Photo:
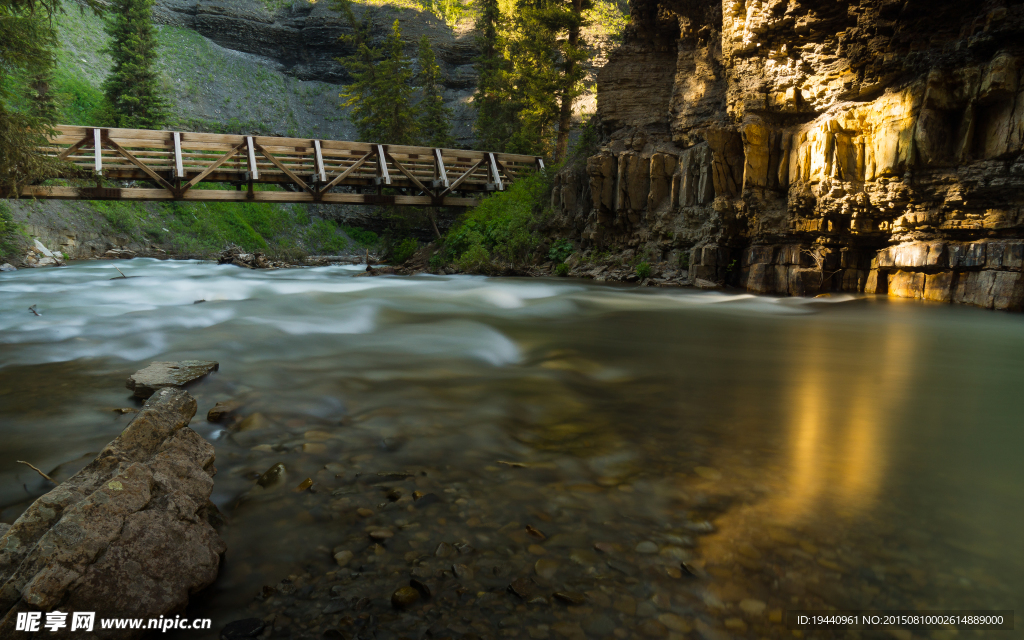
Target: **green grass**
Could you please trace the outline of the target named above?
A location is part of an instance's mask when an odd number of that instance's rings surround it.
[[[178,255],[196,257],[211,257],[232,243],[250,252],[260,251],[279,258],[298,259],[310,254],[339,254],[351,245],[343,229],[334,221],[311,217],[303,204],[288,205],[263,202],[222,202],[218,201],[141,203],[129,201],[92,201],[87,204],[100,215],[109,231],[136,240],[144,239],[167,247]],[[376,234],[361,229],[351,228],[354,235],[358,235],[372,245],[376,243]],[[224,189],[226,185],[201,182],[195,189]],[[255,189],[262,191],[279,189],[270,185],[257,185]]]

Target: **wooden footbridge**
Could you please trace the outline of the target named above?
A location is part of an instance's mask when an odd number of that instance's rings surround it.
[[[32,185],[21,189],[21,198],[95,200],[257,201],[287,203],[311,202],[358,204],[433,206],[475,206],[479,201],[473,194],[503,190],[522,175],[544,167],[543,160],[535,156],[450,149],[294,138],[59,126],[58,134],[42,152],[71,162],[78,170],[78,178],[94,182],[96,186],[64,186]],[[116,188],[102,185],[103,180],[144,182],[147,186]],[[255,185],[279,185],[284,189],[256,189]]]

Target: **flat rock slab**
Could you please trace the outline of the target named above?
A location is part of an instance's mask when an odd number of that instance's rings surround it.
[[[31,504],[12,526],[0,528],[0,638],[45,638],[77,640],[135,640],[147,633],[145,629],[99,630],[100,618],[156,618],[184,611],[191,596],[214,582],[226,546],[213,526],[220,518],[210,499],[215,475],[213,446],[187,426],[196,411],[196,402],[185,390],[168,388],[154,394],[127,428],[86,467]],[[58,611],[96,612],[95,633],[71,632],[69,628],[32,634],[16,630],[20,613]]]
[[[176,362],[154,362],[127,378],[126,387],[134,392],[134,396],[138,398],[148,398],[160,389],[170,387],[180,387],[219,369],[219,362],[188,360]]]

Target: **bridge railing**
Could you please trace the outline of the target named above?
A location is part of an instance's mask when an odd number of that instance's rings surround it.
[[[371,204],[471,206],[478,202],[471,194],[506,189],[513,181],[544,166],[541,158],[529,155],[313,139],[128,129],[61,126],[44,153],[65,159],[78,167],[81,177],[96,178],[96,187],[65,187],[33,186],[23,189],[22,197],[69,199],[203,200],[239,200]],[[100,186],[100,179],[149,182],[152,188],[112,188]],[[270,191],[253,189],[258,184],[290,185],[290,191]],[[203,183],[229,183],[234,191],[195,187]]]

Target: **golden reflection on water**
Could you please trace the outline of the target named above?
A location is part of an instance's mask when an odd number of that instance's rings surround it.
[[[848,360],[845,371],[830,370],[822,355],[832,348],[826,341],[834,338],[818,327],[811,328],[802,338],[803,348],[795,352],[793,382],[788,404],[789,454],[781,467],[791,469],[777,503],[771,508],[780,524],[793,524],[821,511],[826,504],[841,516],[855,516],[871,510],[881,494],[887,463],[883,441],[887,422],[901,403],[917,348],[914,337],[901,322],[885,324],[884,335],[862,335],[857,350],[862,357]]]

